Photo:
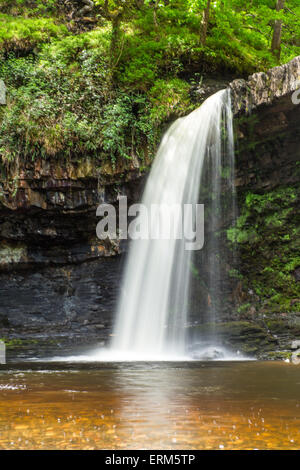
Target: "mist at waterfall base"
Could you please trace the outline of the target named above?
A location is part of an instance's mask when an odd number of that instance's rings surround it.
[[[222,277],[220,245],[225,232],[224,228],[229,219],[234,220],[236,215],[234,180],[234,146],[230,90],[221,90],[209,98],[197,109],[187,116],[176,120],[164,135],[148,178],[141,203],[148,208],[152,205],[178,205],[203,203],[205,208],[205,238],[203,250],[191,251],[185,249],[186,241],[183,237],[179,239],[139,239],[130,241],[110,348],[93,350],[87,354],[66,358],[73,361],[151,361],[222,360],[242,359],[238,352],[230,352],[218,343],[212,326],[205,341],[197,341],[188,332],[201,323],[214,325],[222,308]],[[168,222],[160,219],[160,235],[169,229]],[[179,233],[181,220],[176,220],[175,232]]]

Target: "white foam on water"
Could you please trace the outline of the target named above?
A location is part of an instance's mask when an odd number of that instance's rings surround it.
[[[194,350],[189,354],[184,355],[164,354],[141,354],[137,355],[136,351],[126,351],[128,352],[102,348],[104,349],[93,350],[80,355],[60,356],[56,356],[49,358],[38,359],[36,358],[32,361],[75,363],[89,363],[96,362],[113,363],[148,362],[200,362],[223,361],[250,361],[255,359],[245,356],[238,351],[237,352],[231,351],[223,347],[210,345],[210,346]]]

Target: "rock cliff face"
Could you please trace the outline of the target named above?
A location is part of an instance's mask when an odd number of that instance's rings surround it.
[[[280,357],[280,353],[273,353],[279,350],[283,356],[291,353],[291,340],[300,336],[300,293],[299,272],[300,260],[299,223],[300,171],[299,167],[300,155],[300,106],[299,102],[300,92],[300,56],[289,63],[271,70],[266,73],[257,73],[249,77],[248,81],[236,80],[231,83],[235,121],[236,149],[236,184],[238,197],[239,217],[235,231],[231,231],[230,238],[238,242],[240,258],[238,279],[235,291],[238,307],[236,313],[236,320],[255,322],[264,329],[270,341],[268,357]],[[258,355],[267,350],[266,344],[260,343],[252,350]]]
[[[19,335],[25,337],[44,334],[54,336],[65,334],[70,338],[75,335],[85,336],[87,344],[93,338],[108,338],[120,282],[121,267],[118,244],[102,242],[96,238],[96,207],[103,201],[117,204],[118,195],[128,195],[129,202],[138,200],[144,183],[143,171],[136,160],[113,169],[95,160],[59,163],[36,159],[34,162],[17,162],[13,167],[3,168],[0,186],[0,271],[1,275],[0,294],[0,337]],[[300,56],[287,64],[264,73],[253,74],[248,80],[235,80],[231,85],[237,142],[236,184],[238,193],[240,214],[244,217],[245,228],[240,222],[240,271],[235,281],[232,321],[260,322],[260,326],[271,339],[267,350],[285,349],[290,338],[298,336],[299,286],[299,265],[296,260],[299,219],[299,201],[300,105],[293,104],[292,97],[299,84],[297,80],[300,75]],[[283,329],[287,323],[294,325],[286,341],[274,338],[282,333],[279,320]],[[249,204],[249,193],[269,198],[269,202],[259,200],[263,207]],[[273,291],[263,291],[262,286],[272,287],[272,273],[264,271],[268,266],[275,271],[276,285]],[[280,214],[280,197],[286,201],[286,214]],[[284,269],[290,262],[290,272]],[[285,293],[285,287],[288,283],[290,290]],[[272,222],[272,214],[279,224]],[[284,275],[279,280],[278,272]],[[286,225],[291,229],[284,231]]]
[[[247,81],[242,79],[235,80],[229,85],[232,91],[233,101],[233,110],[234,114],[249,114],[259,107],[269,105],[276,106],[277,102],[288,99],[288,103],[291,101],[290,97],[300,86],[300,55],[288,63],[274,68],[266,72],[262,72],[256,73],[250,76]]]
[[[237,173],[236,186],[246,189],[262,190],[286,184],[296,184],[299,180],[298,162],[300,153],[299,128],[300,106],[296,104],[300,97],[300,56],[296,58],[287,64],[272,69],[266,73],[256,73],[249,77],[248,81],[242,80],[235,80],[230,85],[232,92],[233,108],[235,119],[237,162]]]
[[[117,206],[118,195],[127,195],[129,203],[139,198],[143,178],[136,162],[131,162],[125,167],[112,168],[101,165],[101,175],[97,169],[101,163],[94,161],[67,163],[62,167],[59,163],[36,160],[32,162],[19,163],[16,167],[6,169],[6,176],[2,178],[0,186],[0,271],[1,275],[0,296],[1,300],[0,313],[0,337],[15,336],[27,337],[43,334],[49,334],[53,337],[64,333],[71,339],[78,334],[88,342],[90,337],[108,337],[119,287],[120,273],[119,243],[102,241],[96,237],[96,225],[99,220],[96,216],[96,209],[101,202],[111,203]]]

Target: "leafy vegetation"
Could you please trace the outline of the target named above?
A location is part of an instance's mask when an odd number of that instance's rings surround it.
[[[275,0],[238,0],[209,2],[205,0],[132,0],[124,2],[116,0],[94,0],[92,7],[76,0],[0,0],[0,78],[5,81],[7,88],[7,105],[0,108],[0,153],[3,164],[26,158],[80,158],[91,155],[116,164],[117,159],[127,159],[134,155],[144,158],[145,154],[151,156],[159,139],[162,127],[171,120],[192,110],[196,105],[190,92],[200,75],[208,71],[217,74],[229,73],[243,75],[285,62],[300,53],[299,32],[300,7],[297,0],[287,0],[279,11]],[[276,21],[281,22],[280,53],[271,49]]]
[[[299,203],[299,186],[283,187],[261,194],[248,193],[242,206],[242,211],[235,226],[227,231],[227,237],[231,242],[240,244],[240,251],[245,272],[244,280],[247,279],[249,289],[252,289],[263,306],[268,312],[287,311],[299,311],[300,301],[300,287],[295,276],[296,269],[300,267],[299,245],[299,217],[297,210]]]
[[[61,38],[68,33],[66,26],[61,24],[57,24],[50,18],[26,18],[18,17],[2,14],[0,17],[0,51],[12,51],[25,52],[33,50],[38,45],[50,41],[55,38]]]

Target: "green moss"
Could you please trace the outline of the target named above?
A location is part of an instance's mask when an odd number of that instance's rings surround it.
[[[291,359],[292,353],[288,351],[271,351],[266,353],[266,358],[270,360],[282,360]]]
[[[273,333],[282,333],[286,328],[286,322],[282,320],[276,320],[272,319],[270,320],[266,320],[265,322],[269,330]]]
[[[242,341],[242,337],[249,335],[256,335],[258,339],[261,336],[265,336],[266,334],[263,328],[257,324],[247,321],[232,321],[234,322],[218,323],[209,323],[203,324],[193,328],[201,334],[206,336],[208,333],[212,332],[216,335],[221,335],[225,336],[230,335],[230,336],[239,337]]]
[[[228,272],[229,276],[234,279],[238,279],[241,280],[243,279],[243,275],[236,269],[230,269]]]
[[[295,256],[285,265],[283,269],[285,272],[289,272],[293,271],[298,267],[300,267],[300,258],[299,256]],[[290,237],[289,235],[289,239],[290,241]]]
[[[173,117],[183,115],[192,110],[194,106],[191,104],[189,94],[190,87],[188,83],[178,78],[166,80],[157,79],[151,89],[150,88],[149,95],[150,101],[152,105],[151,112],[151,118],[155,124],[159,125],[163,122],[169,120]]]
[[[292,204],[298,199],[297,192],[294,188],[286,187],[285,188],[281,188],[262,194],[247,193],[245,203],[247,209],[254,211],[258,213],[262,213],[269,209],[275,210],[273,209],[282,209]],[[289,213],[283,210],[280,214],[284,217]],[[288,211],[291,209],[288,207]]]
[[[53,345],[57,344],[57,340],[53,339],[46,338],[40,339],[32,339],[34,338],[24,339],[16,338],[2,337],[0,340],[4,342],[6,346],[7,351],[20,350],[25,350],[32,347],[37,347],[38,345],[42,346]]]
[[[38,344],[39,341],[38,340],[30,339],[20,339],[12,338],[14,339],[7,338],[3,337],[5,338],[0,338],[0,340],[4,342],[8,350],[16,349],[21,348],[25,346],[31,345]]]
[[[0,50],[10,51],[17,50],[28,50],[32,49],[36,46],[49,41],[53,38],[58,38],[66,35],[68,31],[65,25],[61,24],[56,24],[54,20],[49,18],[26,18],[6,15],[0,13]]]
[[[4,267],[8,265],[15,264],[22,262],[22,260],[26,260],[27,258],[27,252],[26,247],[25,247],[21,245],[12,247],[8,245],[4,244],[2,244],[0,248],[0,267]]]
[[[246,312],[251,306],[252,305],[248,302],[246,303],[245,303],[239,306],[238,309],[238,313],[241,313],[239,314]]]

